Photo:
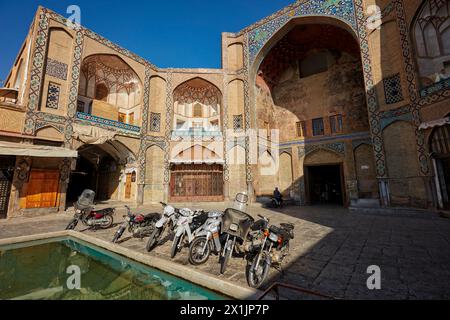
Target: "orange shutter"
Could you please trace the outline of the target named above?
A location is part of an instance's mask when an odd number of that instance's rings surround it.
[[[49,208],[56,207],[57,203],[58,196],[59,182],[59,171],[53,170],[31,170],[30,177],[27,190],[26,203],[26,208]]]

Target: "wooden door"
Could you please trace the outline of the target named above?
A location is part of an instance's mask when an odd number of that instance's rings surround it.
[[[26,204],[26,208],[52,208],[57,206],[58,193],[59,185],[59,171],[55,170],[32,170],[30,174],[29,181],[27,189]]]
[[[177,202],[188,202],[211,201],[223,201],[224,197],[223,192],[223,169],[221,165],[178,165],[172,167],[170,189],[170,201]]]
[[[130,173],[126,175],[126,180],[125,195],[125,199],[129,199],[131,198],[132,180],[132,174]]]

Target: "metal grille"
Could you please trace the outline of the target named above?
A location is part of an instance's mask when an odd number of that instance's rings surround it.
[[[242,131],[244,126],[243,121],[243,115],[234,115],[233,118],[233,128],[235,132],[240,132]]]
[[[53,83],[49,83],[47,99],[47,105],[46,103],[47,108],[56,109],[58,109],[60,92],[60,86],[57,84]]]
[[[161,126],[161,114],[159,113],[154,113],[152,112],[150,116],[150,131],[153,132],[160,132]]]
[[[396,75],[386,78],[383,81],[384,85],[385,97],[386,104],[394,104],[400,102],[404,100],[402,91],[400,74],[396,74]]]

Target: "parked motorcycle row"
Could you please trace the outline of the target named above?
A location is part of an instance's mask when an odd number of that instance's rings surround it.
[[[268,218],[258,215],[258,221],[246,213],[248,197],[245,193],[241,193],[236,196],[234,206],[223,211],[214,211],[192,210],[188,208],[179,209],[162,202],[163,214],[136,215],[127,207],[127,215],[115,234],[112,242],[116,244],[127,230],[133,237],[142,239],[148,237],[146,248],[148,253],[161,244],[161,240],[166,233],[173,236],[171,251],[172,258],[185,247],[189,247],[189,262],[193,265],[201,265],[206,263],[212,254],[218,255],[221,274],[225,273],[230,260],[233,256],[246,258],[248,262],[247,280],[249,285],[254,288],[259,288],[264,282],[267,277],[271,267],[280,269],[284,260],[289,253],[289,243],[294,237],[294,226],[290,224],[271,225]],[[74,218],[67,228],[73,230],[79,221],[90,228],[106,229],[113,225],[114,208],[97,211],[93,210],[93,202],[95,195],[92,191],[86,190],[75,205],[76,212]]]

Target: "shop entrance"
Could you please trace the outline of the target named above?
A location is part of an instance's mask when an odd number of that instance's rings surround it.
[[[342,186],[343,178],[343,174],[342,165],[322,165],[318,166],[307,166],[305,169],[307,179],[309,204],[332,204],[343,205],[344,203],[343,184]]]
[[[101,148],[95,145],[86,145],[78,150],[79,154],[77,161],[76,169],[71,172],[69,187],[67,193],[67,205],[72,205],[78,198],[85,189],[90,189],[96,192],[96,200],[99,201],[110,200],[117,191],[118,190],[120,175],[120,169],[116,160]]]

